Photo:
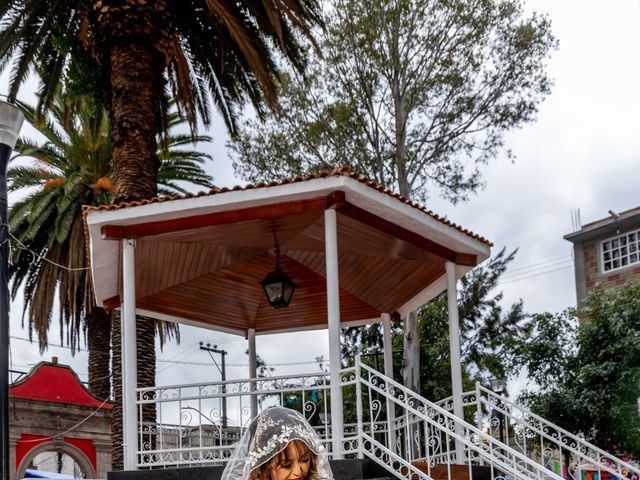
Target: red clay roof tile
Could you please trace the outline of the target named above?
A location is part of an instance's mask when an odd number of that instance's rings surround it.
[[[91,211],[114,210],[161,202],[212,195],[234,191],[273,187],[285,184],[306,181],[321,178],[343,176],[347,176],[355,180],[390,196],[423,212],[434,219],[463,233],[489,246],[493,246],[492,242],[477,234],[450,221],[446,218],[435,213],[424,206],[403,196],[376,182],[363,175],[357,174],[347,166],[343,166],[331,171],[323,171],[302,176],[298,175],[292,178],[288,178],[266,182],[262,181],[242,186],[238,185],[233,187],[211,188],[208,192],[188,193],[182,196],[168,196],[156,197],[139,201],[123,202],[114,205],[84,206],[84,215]],[[87,235],[86,226],[85,221],[85,235]]]

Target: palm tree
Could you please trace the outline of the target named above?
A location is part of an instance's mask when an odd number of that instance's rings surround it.
[[[156,194],[157,173],[160,164],[157,154],[157,139],[164,123],[163,115],[170,90],[177,101],[178,109],[187,119],[194,133],[198,117],[207,125],[210,118],[210,97],[222,115],[229,129],[234,132],[238,108],[249,98],[259,115],[266,106],[275,107],[281,59],[286,60],[298,71],[304,71],[306,39],[312,40],[311,29],[321,23],[317,0],[238,1],[210,0],[58,0],[6,0],[0,3],[0,70],[12,65],[8,101],[15,100],[20,86],[33,68],[42,73],[41,108],[49,105],[61,77],[70,80],[78,90],[93,86],[100,92],[109,112],[112,131],[111,144],[115,195],[119,199],[149,198]],[[136,335],[139,341],[153,351],[153,322],[138,322]],[[149,386],[155,382],[138,371],[139,386]],[[155,361],[141,360],[138,365],[155,368]]]
[[[94,303],[87,261],[81,207],[111,203],[113,188],[109,119],[105,111],[88,98],[71,102],[58,92],[55,97],[48,117],[38,116],[34,107],[21,105],[26,118],[46,138],[44,143],[22,139],[17,146],[18,157],[30,157],[26,162],[13,161],[7,175],[10,191],[28,189],[28,194],[12,206],[9,217],[13,240],[13,261],[10,270],[13,298],[24,287],[25,308],[24,314],[28,320],[30,336],[36,332],[41,352],[46,347],[56,296],[60,312],[60,331],[74,352],[79,346],[81,332],[86,334],[89,351],[89,387],[99,398],[108,398],[110,390],[109,361],[111,321],[107,312]],[[180,181],[210,187],[212,180],[202,169],[202,163],[211,158],[207,154],[184,149],[194,139],[189,135],[172,135],[168,133],[161,139],[159,181],[160,193],[171,194],[185,192]],[[161,339],[178,333],[170,324],[159,323]],[[168,116],[170,128],[182,123],[175,113]],[[208,136],[198,136],[196,141],[210,141]]]
[[[12,64],[9,100],[15,100],[20,85],[33,67],[43,72],[41,97],[44,105],[48,104],[61,77],[72,78],[81,71],[80,85],[86,81],[86,68],[74,69],[75,61],[87,62],[87,51],[95,63],[112,125],[112,149],[115,189],[118,198],[148,198],[156,194],[156,176],[158,169],[156,138],[162,127],[162,114],[169,90],[177,100],[179,109],[185,115],[194,132],[198,116],[208,123],[210,96],[233,133],[238,109],[248,97],[259,113],[266,106],[275,106],[281,57],[299,71],[304,70],[306,39],[312,39],[311,28],[321,22],[317,0],[240,1],[206,0],[61,0],[5,0],[0,6],[0,68]]]

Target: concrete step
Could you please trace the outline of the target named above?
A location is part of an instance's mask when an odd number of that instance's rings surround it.
[[[188,467],[131,471],[108,472],[107,480],[220,480],[224,466],[202,466],[200,467]],[[370,460],[346,459],[348,460],[332,460],[330,463],[335,480],[398,480],[393,477],[382,467]]]
[[[468,465],[464,464],[456,465],[438,464],[434,465],[429,469],[426,462],[417,462],[417,461],[412,464],[420,470],[430,475],[433,480],[492,480],[491,467],[471,465],[471,470]]]

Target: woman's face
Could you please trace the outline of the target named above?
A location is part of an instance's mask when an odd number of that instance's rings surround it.
[[[301,442],[295,440],[290,442],[285,451],[280,454],[277,464],[271,473],[271,480],[300,480],[305,479],[310,469],[311,454],[306,446]]]

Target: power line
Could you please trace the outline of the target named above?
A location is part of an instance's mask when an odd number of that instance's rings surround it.
[[[89,350],[78,347],[74,348],[69,346],[54,344],[47,344],[47,348],[52,347],[61,348],[71,350],[75,351],[73,352],[91,353]],[[34,341],[30,339],[22,337],[11,335],[10,338],[11,339],[29,342],[30,343],[34,343]],[[110,355],[110,352],[98,351],[94,351],[93,353],[101,355]]]
[[[552,264],[545,268],[520,273],[522,274],[517,274],[509,276],[503,276],[499,278],[499,282],[503,282],[515,281],[515,280],[528,278],[549,272],[558,271],[556,270],[562,269],[573,268],[573,262],[565,263]]]
[[[34,258],[38,258],[39,260],[47,262],[61,269],[74,272],[79,271],[87,271],[91,270],[92,266],[84,267],[68,267],[55,262],[49,259],[37,252],[29,248],[10,232],[9,233],[10,237],[17,245],[14,246],[17,248],[29,252]],[[110,260],[98,265],[93,265],[93,268],[99,268],[113,262]]]
[[[157,362],[163,363],[180,364],[192,365],[203,366],[211,366],[211,363],[203,362],[185,361],[175,360],[157,359]],[[313,361],[296,362],[274,363],[268,363],[268,366],[287,366],[304,365],[315,364],[319,363],[315,360]],[[227,363],[226,366],[241,367],[249,367],[249,364],[239,364]]]
[[[551,273],[568,269],[573,267],[573,265],[569,265],[564,267],[552,269],[547,271],[540,272],[518,278],[509,279],[505,281],[499,281],[498,284],[501,285],[516,282],[535,277]]]
[[[63,437],[69,433],[74,430],[98,413],[108,401],[110,399],[105,399],[98,407],[83,419],[68,429],[62,432],[55,435],[43,437],[37,439],[29,440],[21,440],[21,442],[25,443],[42,442],[43,440],[47,441],[52,440],[56,438]]]
[[[515,273],[544,265],[545,264],[557,262],[561,260],[568,261],[566,260],[572,259],[572,255],[562,255],[564,256],[555,257],[550,259],[532,263],[521,267],[513,268],[507,268],[507,274]]]
[[[500,277],[503,279],[517,277],[531,273],[535,273],[537,271],[544,270],[562,265],[569,263],[573,264],[573,259],[569,257],[563,260],[555,261],[551,263],[547,262],[542,262],[537,265],[533,265],[525,269],[518,271],[510,272],[512,271],[507,270],[507,272]]]

